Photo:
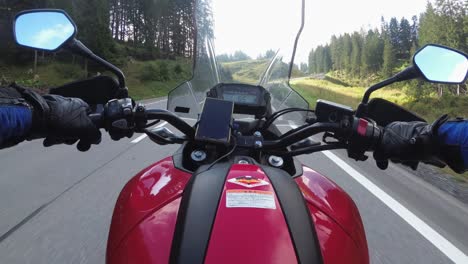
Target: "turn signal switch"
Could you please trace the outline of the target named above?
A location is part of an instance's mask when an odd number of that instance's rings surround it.
[[[105,105],[104,114],[106,122],[105,126],[106,130],[108,130],[110,135],[113,140],[118,140],[124,137],[132,138],[133,134],[134,123],[133,112],[133,108],[134,104],[132,98],[126,98],[122,99],[115,99],[111,100]]]

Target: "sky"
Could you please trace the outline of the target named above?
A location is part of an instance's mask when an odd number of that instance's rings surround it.
[[[24,14],[17,19],[15,26],[15,33],[19,43],[31,47],[49,50],[53,50],[60,46],[60,45],[74,33],[74,27],[63,14],[55,12],[44,12],[42,13],[30,13]]]
[[[296,34],[299,29],[300,21],[301,0],[238,0],[234,1],[218,0],[213,0],[213,11],[215,23],[215,44],[216,54],[231,53],[237,50],[242,50],[254,58],[259,54],[269,49],[281,49],[290,52],[286,47],[292,48]],[[350,1],[328,0],[305,0],[305,25],[298,45],[295,63],[307,62],[308,53],[314,46],[327,43],[333,34],[337,35],[348,32],[358,31],[362,28],[366,29],[380,27],[380,20],[383,15],[388,22],[394,16],[398,18],[404,17],[410,20],[412,16],[424,12],[427,0],[354,0]]]

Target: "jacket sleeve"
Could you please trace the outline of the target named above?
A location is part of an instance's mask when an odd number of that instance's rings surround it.
[[[31,127],[32,123],[32,115],[31,110],[27,107],[19,105],[5,105],[0,104],[0,148],[12,146],[22,141],[28,133]]]
[[[448,121],[441,126],[438,131],[438,138],[441,145],[441,153],[442,157],[447,163],[451,168],[458,172],[462,172],[468,170],[468,120],[459,119],[459,120]]]

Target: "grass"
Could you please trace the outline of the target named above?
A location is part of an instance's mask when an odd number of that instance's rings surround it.
[[[126,77],[126,82],[130,95],[136,100],[166,96],[168,92],[179,84],[191,77],[191,61],[187,59],[179,59],[175,60],[139,61],[129,61],[121,68]],[[59,86],[72,81],[80,80],[85,78],[85,72],[81,65],[53,61],[55,62],[44,63],[39,65],[36,73],[32,74],[32,66],[27,65],[23,66],[0,65],[0,82],[6,84],[14,81],[21,85],[38,89],[45,92],[49,88]],[[157,78],[142,78],[141,73],[146,69],[155,69],[154,75],[156,76],[161,73],[158,69],[158,64],[165,64],[167,71],[162,81]],[[98,73],[96,71],[88,73],[90,76]],[[103,72],[103,74],[114,76],[107,72]],[[147,67],[150,65],[155,67]]]
[[[26,86],[42,90],[47,90],[47,87],[53,87],[82,78],[84,73],[79,66],[58,62],[44,65],[39,65],[36,73],[32,73],[32,67],[22,66],[0,65],[0,81],[5,84],[13,82]]]
[[[461,96],[454,96],[447,93],[439,99],[434,95],[418,100],[412,98],[406,95],[403,88],[404,84],[396,84],[373,93],[371,97],[380,97],[400,105],[412,111],[425,118],[428,122],[432,122],[443,114],[448,114],[452,117],[463,116],[468,116],[468,98]],[[309,79],[292,80],[291,85],[313,106],[318,99],[323,99],[339,103],[350,106],[356,109],[365,91],[365,87],[344,86],[336,81]],[[457,174],[447,167],[441,171],[452,175],[458,180],[464,182],[468,182],[468,173],[461,174]]]
[[[453,117],[462,116],[468,116],[468,101],[466,97],[447,94],[440,98],[434,95],[420,99],[415,99],[405,94],[404,90],[405,83],[401,84],[395,84],[377,91],[372,94],[373,98],[377,97],[385,99],[400,105],[416,113],[431,122],[444,114],[448,114]],[[350,106],[356,109],[366,89],[363,87],[350,86],[346,87],[328,80],[302,79],[291,82],[292,86],[311,103],[315,103],[317,99],[323,99],[333,101]]]
[[[222,67],[226,68],[232,75],[233,80],[240,82],[251,84],[257,84],[259,81],[263,73],[268,66],[269,60],[247,60],[243,61],[239,61],[222,63]]]
[[[136,100],[158,97],[167,96],[168,92],[179,84],[191,78],[191,61],[183,59],[179,59],[175,61],[169,60],[163,61],[167,66],[169,70],[169,75],[167,80],[149,80],[141,77],[141,73],[147,65],[162,62],[162,61],[151,61],[144,62],[136,61],[132,63],[128,63],[123,69],[123,70],[127,77],[127,85],[129,89],[130,96]],[[178,74],[175,68],[179,64],[183,71]],[[159,74],[156,71],[155,74]]]
[[[226,62],[221,64],[222,67],[232,74],[232,78],[234,81],[251,84],[255,85],[259,83],[260,79],[269,65],[271,59],[260,59],[258,60],[249,60],[230,62]],[[289,70],[289,65],[283,62],[276,62],[273,66],[271,70],[271,74],[270,78],[285,78]],[[297,77],[303,77],[305,74],[300,71],[295,67],[293,69],[292,76]]]

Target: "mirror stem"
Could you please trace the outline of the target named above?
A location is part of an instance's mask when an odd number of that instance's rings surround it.
[[[357,117],[364,117],[367,112],[367,104],[370,98],[371,93],[379,89],[394,83],[397,82],[414,79],[420,77],[421,75],[420,71],[414,66],[409,66],[404,70],[393,76],[381,82],[374,85],[367,89],[363,97],[362,101],[358,107],[356,114]]]
[[[68,46],[68,50],[69,49],[73,52],[83,56],[84,57],[94,61],[105,67],[105,68],[109,70],[117,76],[120,88],[121,88],[122,92],[123,93],[119,96],[128,97],[128,92],[125,83],[125,77],[122,71],[117,67],[105,60],[95,54],[89,49],[80,41],[74,38]]]
[[[367,89],[364,95],[361,103],[367,104],[369,100],[371,93],[379,89],[394,83],[398,81],[399,80],[395,77],[397,76],[394,76],[390,78],[376,84],[372,86]]]

